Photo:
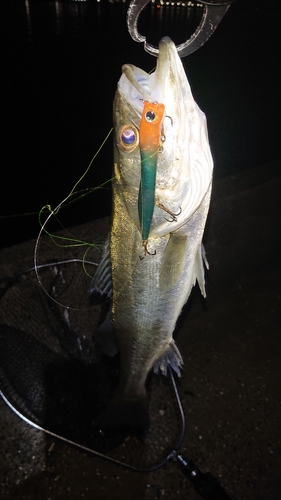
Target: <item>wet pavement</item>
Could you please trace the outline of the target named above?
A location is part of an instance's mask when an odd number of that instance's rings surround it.
[[[191,459],[205,472],[209,471],[217,478],[233,499],[276,500],[280,498],[281,479],[280,386],[281,379],[280,306],[280,243],[277,236],[281,221],[280,198],[280,163],[274,162],[263,167],[246,171],[215,182],[212,203],[205,241],[210,265],[207,282],[208,295],[207,302],[203,304],[196,289],[180,323],[177,341],[185,362],[184,372],[178,387],[186,418],[186,430],[180,450],[187,459]],[[181,498],[200,499],[178,464],[170,462],[155,472],[139,473],[114,465],[32,428],[18,417],[1,401],[1,456],[0,465],[1,498],[25,499],[92,498],[119,500],[125,496],[136,499]],[[152,393],[159,410],[160,425],[154,430],[147,456],[158,458],[161,439],[164,433],[168,450],[174,446],[168,407],[174,396],[159,387]],[[34,241],[1,250],[1,277],[32,265]],[[100,240],[106,235],[110,220],[106,218],[73,228],[84,239]],[[42,258],[47,260],[55,257],[54,248],[47,245]],[[180,434],[180,426],[176,419],[176,433]],[[127,439],[124,446],[131,446]]]

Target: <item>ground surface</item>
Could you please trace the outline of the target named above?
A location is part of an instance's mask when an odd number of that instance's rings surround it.
[[[187,421],[184,439],[180,449],[187,459],[191,459],[205,472],[209,471],[216,476],[232,498],[238,500],[276,500],[280,498],[281,482],[280,382],[281,358],[280,325],[281,298],[280,287],[281,271],[278,234],[280,225],[280,171],[277,163],[217,181],[215,186],[205,244],[211,266],[207,282],[208,293],[207,306],[203,307],[199,295],[196,291],[180,324],[177,341],[185,362],[183,374],[178,386]],[[170,462],[155,472],[141,474],[110,463],[53,438],[31,427],[14,414],[4,401],[0,401],[0,470],[1,498],[42,500],[96,498],[101,500],[130,498],[152,500],[160,498],[174,499],[179,498],[200,499],[190,482],[182,473],[178,465]],[[1,276],[7,276],[32,264],[33,240],[1,251]],[[169,411],[170,391],[166,398],[161,387],[153,395],[159,410],[160,426],[156,428],[147,457],[159,453],[159,443],[166,429],[171,429],[171,422],[164,420]],[[109,219],[102,219],[78,228],[81,238],[102,240],[109,226]],[[53,258],[53,249],[46,244],[44,258]],[[173,446],[169,430],[166,439],[168,448]]]

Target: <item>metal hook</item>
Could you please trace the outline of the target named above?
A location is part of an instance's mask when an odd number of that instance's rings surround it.
[[[186,56],[197,50],[199,48],[208,40],[215,30],[230,6],[235,0],[200,0],[200,3],[204,5],[203,13],[201,21],[195,32],[193,34],[187,41],[177,46],[177,52],[181,58]],[[157,57],[159,52],[158,48],[150,44],[146,41],[146,37],[140,34],[137,29],[138,19],[141,12],[149,2],[151,0],[132,0],[127,11],[127,24],[129,33],[135,42],[144,42],[144,48],[148,53]]]

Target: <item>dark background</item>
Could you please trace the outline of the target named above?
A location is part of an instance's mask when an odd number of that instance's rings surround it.
[[[143,46],[133,41],[128,34],[126,22],[127,3],[110,3],[106,0],[81,2],[37,0],[6,0],[1,2],[1,25],[2,113],[1,182],[0,213],[1,237],[0,246],[4,247],[36,236],[39,230],[38,216],[5,217],[15,214],[37,212],[47,203],[53,208],[64,199],[85,170],[112,126],[112,101],[123,63],[132,63],[148,71],[154,67],[155,59],[144,51]],[[248,169],[260,166],[280,158],[280,131],[278,110],[280,90],[279,68],[280,58],[278,0],[238,0],[231,7],[215,33],[203,47],[183,60],[184,65],[196,100],[207,115],[210,141],[215,163],[215,180]],[[168,35],[178,44],[190,36],[201,16],[184,7],[165,6],[160,9],[149,5],[140,18],[139,31],[147,36],[149,41],[156,44],[161,36]],[[110,187],[94,192],[83,205],[75,204],[65,223],[71,225],[108,215],[111,209]],[[108,139],[80,186],[85,187],[97,186],[110,178],[112,166],[112,138]]]

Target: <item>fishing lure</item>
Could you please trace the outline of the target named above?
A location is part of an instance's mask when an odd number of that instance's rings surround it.
[[[147,248],[147,244],[155,203],[155,191],[158,153],[159,153],[161,142],[163,138],[162,129],[162,125],[165,109],[164,103],[152,102],[144,101],[144,106],[140,124],[139,135],[139,141],[141,160],[141,177],[138,201],[139,218],[140,222],[143,243],[145,254],[149,252]]]

